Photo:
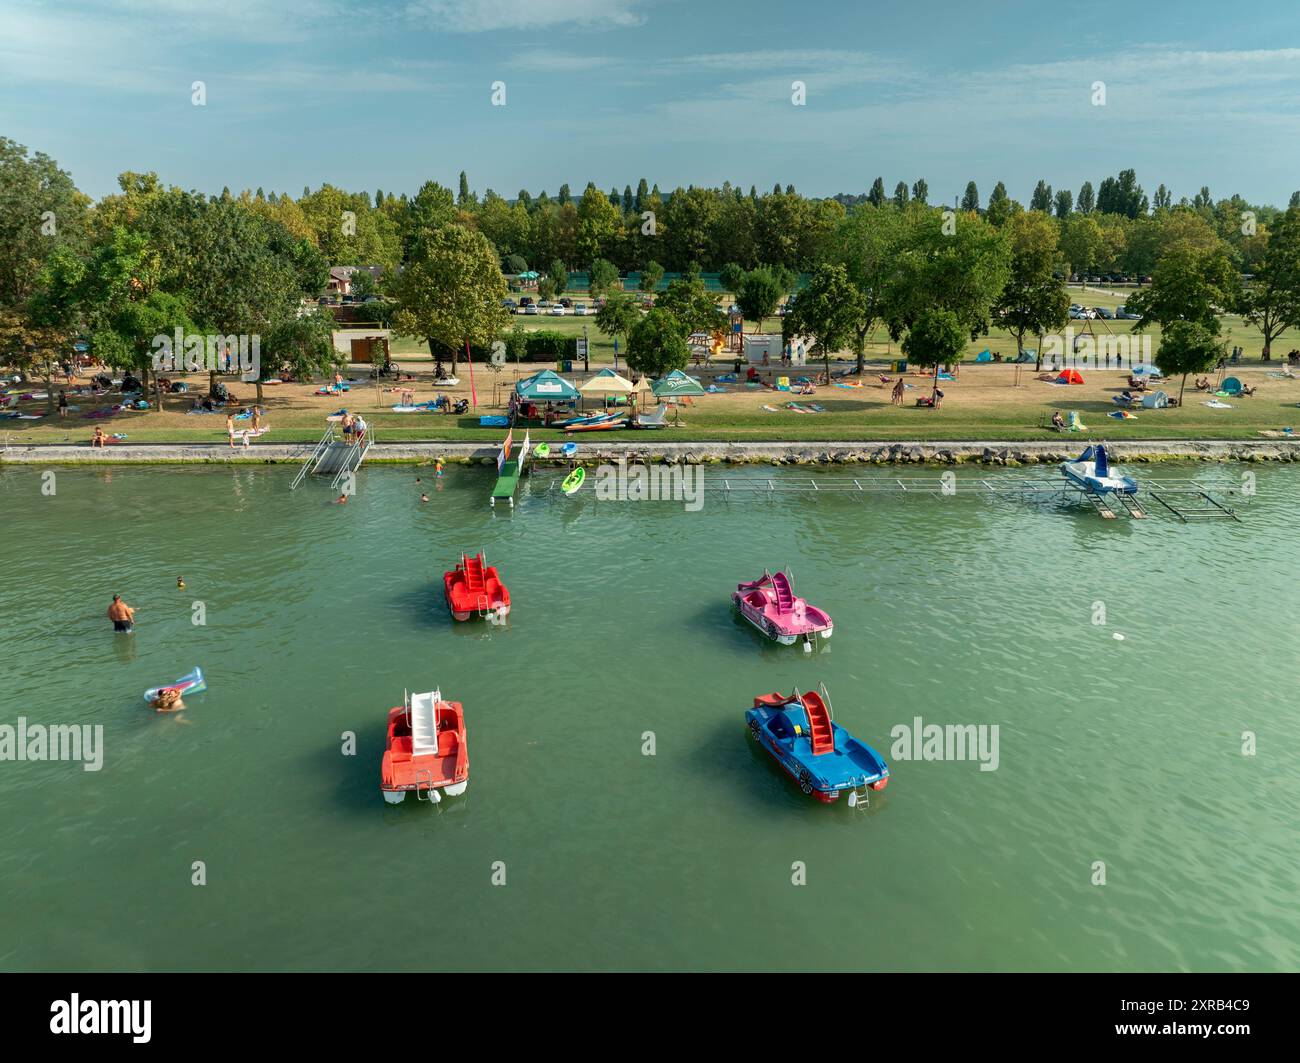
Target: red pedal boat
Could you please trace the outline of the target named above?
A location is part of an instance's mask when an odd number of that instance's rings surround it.
[[[441,801],[440,789],[449,796],[464,794],[468,784],[468,754],[463,710],[460,703],[444,701],[439,691],[410,695],[404,705],[392,708],[388,716],[386,745],[381,768],[381,791],[386,802],[393,804],[402,803],[408,791],[415,791],[418,800]]]
[[[483,552],[473,556],[462,553],[460,561],[454,569],[444,573],[444,589],[449,610],[456,621],[465,621],[475,614],[486,617],[490,614],[502,619],[510,612],[510,596],[495,567],[486,567]]]

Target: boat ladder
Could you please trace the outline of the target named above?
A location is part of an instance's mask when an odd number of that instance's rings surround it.
[[[415,773],[417,800],[428,801],[432,803],[439,803],[441,798],[434,785],[432,771],[428,769],[417,769]],[[425,788],[423,797],[420,786],[423,782]]]
[[[1133,495],[1123,493],[1119,493],[1115,495],[1119,503],[1132,518],[1137,519],[1142,519],[1146,518],[1147,514]]]
[[[336,489],[341,485],[348,476],[356,472],[360,467],[374,440],[375,432],[367,426],[364,443],[355,443],[343,459],[331,483],[331,488]]]
[[[1096,492],[1089,490],[1082,490],[1083,496],[1092,507],[1105,519],[1115,519],[1116,515],[1102,496]]]
[[[290,490],[296,489],[305,479],[308,474],[316,468],[333,441],[333,427],[330,426],[309,454],[291,485]]]

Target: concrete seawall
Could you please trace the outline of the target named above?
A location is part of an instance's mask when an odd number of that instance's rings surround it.
[[[723,463],[797,465],[860,464],[954,464],[1021,465],[1050,464],[1076,457],[1088,441],[1080,437],[1040,442],[897,442],[879,441],[795,442],[679,442],[654,440],[630,442],[580,440],[580,457],[584,464],[626,460],[694,464]],[[232,449],[226,444],[159,444],[120,444],[94,450],[87,445],[10,445],[0,450],[0,464],[156,464],[301,463],[312,452],[313,444],[264,444]],[[1252,441],[1131,441],[1107,444],[1116,462],[1192,461],[1203,462],[1300,461],[1300,439]],[[450,463],[493,462],[498,448],[491,443],[415,442],[374,444],[366,464],[391,462],[419,464],[441,459]]]

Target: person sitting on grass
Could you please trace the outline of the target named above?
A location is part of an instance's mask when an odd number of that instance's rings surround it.
[[[1059,410],[1055,410],[1051,418],[1051,423],[1054,429],[1058,431],[1064,431],[1066,424],[1064,417]]]
[[[1247,397],[1253,396],[1253,395],[1257,390],[1257,386],[1248,386],[1242,385],[1240,392],[1239,391],[1240,396]]]
[[[94,448],[103,448],[106,444],[106,438],[102,426],[96,426],[90,445]]]
[[[1195,381],[1195,387],[1197,391],[1206,392],[1214,390],[1208,377],[1198,377]]]

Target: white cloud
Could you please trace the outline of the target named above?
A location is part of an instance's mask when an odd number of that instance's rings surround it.
[[[534,3],[520,3],[516,0],[411,0],[407,7],[408,15],[434,29],[464,33],[504,30],[533,30],[571,26],[606,28],[621,28],[639,25],[644,18],[634,10],[641,0],[540,0]]]

